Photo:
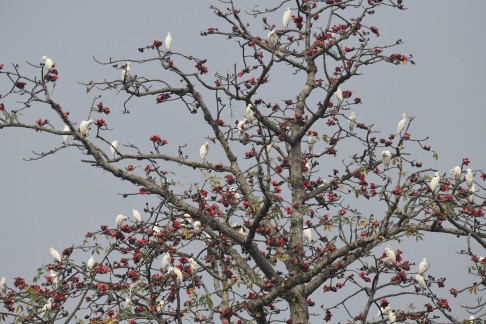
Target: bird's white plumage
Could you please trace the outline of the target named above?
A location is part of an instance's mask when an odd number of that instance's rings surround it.
[[[415,281],[417,282],[421,289],[426,289],[427,286],[423,276],[419,274],[416,274],[415,277]]]
[[[240,200],[242,198],[240,193],[238,192],[237,191],[235,187],[231,186],[230,189],[231,192],[233,193],[236,200]]]
[[[93,255],[92,255],[87,262],[87,268],[89,271],[94,267],[95,263],[95,261]]]
[[[419,271],[418,271],[420,275],[424,275],[422,274],[427,270],[428,266],[427,260],[428,259],[424,258],[423,259],[419,265]]]
[[[194,275],[195,274],[199,267],[198,263],[197,263],[192,257],[188,259],[190,265],[191,271]]]
[[[303,235],[306,240],[310,242],[312,241],[312,230],[309,228],[307,228],[303,230]]]
[[[343,101],[344,97],[343,99],[343,93],[341,89],[339,88],[338,88],[335,93],[334,93],[337,98],[339,101]]]
[[[61,262],[62,260],[61,255],[58,251],[51,247],[50,246],[49,251],[52,257],[55,261]]]
[[[168,53],[171,49],[172,42],[172,38],[170,34],[170,32],[168,32],[165,39],[165,44],[166,50]]]
[[[267,38],[268,43],[271,48],[275,47],[277,40],[277,36],[275,30],[273,30],[268,33]]]
[[[248,104],[245,111],[245,118],[247,122],[251,123],[253,121],[254,115],[253,117],[253,112],[252,108],[253,106],[252,104]]]
[[[6,277],[2,277],[0,280],[0,290],[2,293],[6,293],[7,288],[6,285]]]
[[[196,233],[199,233],[201,230],[201,222],[199,221],[195,221],[192,223],[193,229]]]
[[[455,166],[454,168],[450,170],[451,175],[453,176],[455,180],[459,180],[460,179],[462,170],[461,169],[459,166]]]
[[[388,244],[385,248],[385,253],[386,257],[384,258],[384,262],[388,263],[389,264],[394,264],[396,261],[396,255],[393,249],[392,250]]]
[[[162,300],[157,304],[156,308],[157,312],[163,311],[162,310],[165,305],[165,304],[164,300]]]
[[[124,221],[128,219],[128,217],[124,215],[120,214],[116,216],[115,221],[116,227],[119,228],[121,227]]]
[[[353,133],[353,131],[356,125],[356,120],[357,114],[356,112],[352,112],[349,117],[349,129],[350,133]]]
[[[115,140],[111,143],[110,150],[112,155],[115,156],[117,148],[118,149],[119,144],[117,140]]]
[[[386,307],[380,307],[380,308],[376,316],[377,317],[387,316],[388,312],[391,310],[390,305],[389,303]]]
[[[282,22],[284,27],[287,28],[291,18],[291,10],[288,6],[284,13],[282,18]]]
[[[180,285],[183,281],[183,275],[180,269],[176,267],[172,267],[172,266],[168,269],[168,273],[172,274],[172,273],[176,275],[176,279],[178,284]]]
[[[470,199],[468,199],[471,204],[472,202],[473,204],[474,200],[475,193],[477,190],[475,185],[474,182],[470,189],[470,194],[468,198]]]
[[[267,145],[266,144],[265,149],[267,153],[270,153],[273,147],[271,143]]]
[[[69,136],[70,135],[63,135],[63,142],[66,143],[67,143]],[[70,131],[70,129],[68,125],[64,125],[63,131],[65,132]]]
[[[208,142],[204,142],[206,143],[201,146],[199,151],[200,157],[201,160],[205,160],[208,153],[209,147]]]
[[[47,71],[49,71],[53,68],[54,64],[53,60],[48,57],[44,55],[43,57],[42,55],[42,60],[45,67],[46,67]]]
[[[132,301],[130,297],[127,297],[125,300],[124,305],[124,309],[127,310],[131,310],[132,305]]]
[[[246,117],[239,121],[239,123],[237,125],[238,134],[241,135],[244,131],[245,127],[246,129],[246,124],[247,120]]]
[[[132,216],[137,223],[143,222],[141,221],[143,220],[141,215],[139,211],[135,209],[132,209]]]
[[[52,298],[49,298],[42,308],[41,311],[40,317],[43,318],[45,317],[46,313],[52,309]]]
[[[383,150],[381,153],[383,163],[386,169],[387,167],[388,169],[391,159],[391,154],[389,150]]]
[[[430,184],[430,189],[434,192],[437,188],[439,185],[440,180],[440,176],[439,172],[435,172],[435,174],[433,178],[431,179]]]
[[[94,123],[94,121],[90,119],[91,120],[85,120],[81,121],[80,126],[80,131],[83,136],[87,136],[88,134],[89,129],[92,123]]]
[[[467,170],[467,172],[465,178],[466,182],[468,187],[471,188],[474,182],[473,177],[472,171],[469,167]]]
[[[311,151],[312,151],[315,144],[318,140],[318,137],[314,135],[313,135],[309,136],[309,137],[307,141],[308,145],[308,150]]]
[[[390,322],[390,324],[395,324],[396,322],[396,317],[395,313],[390,310],[388,313],[388,318]]]
[[[169,266],[171,259],[170,253],[166,252],[163,257],[162,260],[162,267],[163,269],[167,269],[168,265]]]
[[[49,272],[49,276],[51,277],[52,283],[55,285],[53,286],[57,286],[59,281],[58,280],[58,275],[55,271],[51,270]]]
[[[407,114],[403,112],[401,120],[398,122],[397,129],[397,135],[400,135],[401,131],[404,129],[407,118]]]
[[[130,74],[131,67],[130,66],[130,62],[126,62],[126,64],[122,69],[120,76],[120,78],[122,82],[126,82]]]

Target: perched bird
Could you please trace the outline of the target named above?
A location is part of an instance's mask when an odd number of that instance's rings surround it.
[[[180,285],[183,281],[183,275],[180,269],[176,267],[172,267],[172,266],[168,269],[168,273],[175,274],[176,276],[177,283]]]
[[[238,192],[237,191],[232,185],[230,188],[230,190],[234,195],[235,199],[240,200],[242,198],[240,193]]]
[[[192,274],[195,274],[199,267],[198,263],[191,257],[188,261],[189,261]]]
[[[172,36],[171,38],[170,32],[168,32],[166,37],[165,39],[165,43],[166,51],[169,52],[170,52],[171,48],[172,40]]]
[[[89,271],[94,267],[95,263],[95,261],[93,255],[92,255],[88,261],[87,264],[87,268]]]
[[[128,217],[124,215],[120,214],[116,216],[115,221],[116,227],[119,228],[121,227],[124,221],[128,219]]]
[[[440,180],[440,176],[439,172],[435,172],[435,174],[433,178],[431,179],[430,184],[430,188],[433,193],[437,188],[439,185]]]
[[[306,240],[310,242],[312,241],[312,232],[311,228],[307,228],[303,229],[303,235]]]
[[[269,32],[267,36],[267,40],[270,47],[273,48],[275,47],[277,40],[277,36],[275,30],[273,30]]]
[[[469,167],[467,170],[467,172],[465,178],[467,184],[469,188],[471,188],[473,184],[474,180],[473,182],[473,176],[472,171]]]
[[[63,135],[63,142],[66,143],[67,143],[69,136],[70,135]],[[70,129],[68,125],[64,125],[63,131],[66,132],[70,131]]]
[[[314,135],[311,135],[307,140],[308,146],[308,150],[311,151],[312,151],[315,144],[318,140],[318,137]]]
[[[253,121],[254,116],[253,115],[253,110],[251,108],[254,106],[251,103],[247,105],[245,112],[245,118],[247,122],[252,123]]]
[[[424,275],[422,274],[427,270],[428,266],[427,260],[428,259],[424,258],[423,259],[419,265],[419,271],[418,271],[420,275]]]
[[[284,28],[287,28],[291,18],[291,10],[288,6],[287,8],[283,15],[282,20],[282,21]]]
[[[388,318],[390,322],[390,324],[395,324],[396,322],[396,317],[395,313],[390,310],[388,314]]]
[[[0,290],[2,293],[6,293],[7,288],[6,285],[6,277],[2,277],[0,280]]]
[[[118,144],[119,145],[117,140],[114,140],[111,144],[110,150],[112,155],[113,155],[113,157],[115,156],[117,148],[118,148]]]
[[[398,122],[397,129],[397,135],[400,135],[401,131],[404,129],[407,118],[407,114],[403,112],[401,120]]]
[[[46,301],[48,302],[42,307],[40,317],[43,318],[45,317],[46,313],[52,309],[52,298],[50,298]]]
[[[55,65],[52,59],[51,59],[44,55],[45,56],[42,56],[43,65],[47,68],[47,71],[50,71]]]
[[[130,66],[130,62],[126,62],[125,66],[122,69],[120,76],[121,81],[124,83],[127,81],[130,74],[131,67]]]
[[[92,123],[93,125],[94,121],[90,119],[91,120],[85,120],[81,121],[80,126],[80,131],[83,136],[87,136],[88,134],[89,129]]]
[[[477,190],[475,184],[473,184],[470,189],[470,194],[468,198],[469,202],[472,203],[474,202],[474,195]]]
[[[421,289],[426,289],[427,286],[425,281],[422,275],[418,274],[416,274],[415,277],[416,282],[417,282]]]
[[[380,307],[379,311],[376,316],[377,317],[387,316],[387,313],[391,310],[390,305],[389,303],[388,305],[384,307]]]
[[[61,262],[62,260],[62,258],[59,252],[53,248],[51,247],[50,246],[49,251],[52,257],[55,261]]]
[[[124,303],[124,309],[127,310],[131,310],[132,305],[132,301],[130,297],[127,297]]]
[[[163,269],[167,269],[168,265],[169,266],[171,259],[170,253],[166,252],[163,257],[162,260],[162,267]]]
[[[450,170],[451,175],[453,176],[456,181],[460,179],[462,171],[460,167],[459,166],[455,166],[454,168]]]
[[[193,230],[197,233],[199,233],[201,230],[201,222],[199,221],[194,221],[192,225],[193,226]]]
[[[135,220],[138,223],[142,222],[142,218],[140,212],[134,209],[132,209],[132,216]]]
[[[344,97],[343,99],[343,93],[341,89],[339,87],[334,94],[338,99],[339,101],[343,101]]]
[[[59,281],[58,280],[58,276],[56,272],[52,270],[50,270],[49,273],[49,277],[51,277],[52,283],[55,285],[53,286],[57,286]]]
[[[386,257],[384,258],[384,262],[388,263],[389,264],[394,264],[396,261],[396,255],[393,249],[392,250],[388,244],[385,248],[385,253]]]
[[[208,142],[204,142],[206,143],[201,146],[199,151],[200,157],[201,160],[205,160],[208,153],[209,147]]]
[[[386,169],[387,167],[388,169],[391,159],[391,154],[389,150],[383,150],[381,153],[383,163]]]
[[[266,152],[269,153],[271,152],[269,151],[271,151],[273,147],[271,143],[265,146],[265,148]]]
[[[157,304],[156,308],[157,312],[163,311],[162,310],[165,305],[165,304],[164,300],[162,300]]]
[[[352,112],[349,117],[349,129],[350,133],[353,133],[353,131],[356,125],[356,118],[357,114],[356,112]]]
[[[244,118],[238,122],[237,126],[238,134],[241,136],[246,126],[245,126],[247,121],[246,117]]]

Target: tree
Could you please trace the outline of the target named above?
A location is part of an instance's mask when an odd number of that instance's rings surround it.
[[[83,160],[131,184],[150,201],[143,213],[133,212],[133,220],[119,214],[112,224],[88,234],[83,242],[53,256],[53,262],[40,270],[37,282],[28,285],[21,277],[2,285],[3,320],[33,322],[88,320],[95,322],[130,320],[141,322],[272,322],[305,323],[316,320],[372,322],[419,320],[431,322],[458,321],[448,302],[448,297],[484,291],[486,260],[477,252],[485,247],[484,198],[474,191],[486,177],[480,170],[470,183],[467,158],[463,160],[457,173],[435,175],[418,160],[418,150],[430,151],[425,140],[412,137],[412,119],[404,115],[402,126],[394,135],[383,136],[370,124],[360,121],[351,110],[362,103],[348,88],[348,81],[362,73],[363,67],[380,63],[402,64],[413,63],[411,56],[394,52],[400,42],[380,46],[378,27],[367,25],[368,16],[390,9],[405,9],[400,1],[307,1],[292,3],[290,24],[281,28],[280,19],[286,8],[283,3],[268,9],[255,8],[250,12],[243,12],[232,2],[211,8],[226,27],[206,29],[200,36],[222,36],[238,47],[240,56],[232,72],[209,74],[209,60],[181,53],[159,40],[139,49],[147,58],[140,60],[99,61],[100,65],[119,69],[121,79],[86,82],[86,90],[95,95],[88,119],[76,124],[52,93],[61,75],[46,57],[41,65],[31,64],[27,73],[20,66],[2,67],[1,76],[12,85],[3,97],[1,128],[24,128],[66,137],[63,144],[35,158],[43,158],[65,149],[78,148],[85,154]],[[211,133],[200,136],[201,158],[187,151],[174,134],[167,140],[157,132],[145,141],[153,145],[149,150],[142,148],[146,143],[120,145],[110,137],[109,109],[97,93],[120,92],[127,96],[123,111],[130,112],[134,100],[150,96],[160,105],[173,105],[203,118]],[[409,238],[419,240],[431,231],[446,237],[461,236],[469,248],[461,253],[470,262],[471,282],[460,288],[445,290],[445,271],[409,258],[411,254],[397,248],[400,241]],[[295,83],[295,93],[287,94],[270,87],[273,78],[284,76]],[[143,77],[132,67],[158,65],[162,78]],[[184,173],[204,176],[202,181],[179,185]],[[36,124],[27,124],[26,114],[39,115]],[[409,295],[415,307],[400,306]],[[483,312],[484,303],[481,299],[472,311]]]

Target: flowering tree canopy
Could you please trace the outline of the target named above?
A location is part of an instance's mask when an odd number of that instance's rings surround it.
[[[406,10],[401,0],[302,0],[243,10],[233,1],[223,1],[211,9],[221,27],[209,27],[201,32],[201,37],[219,37],[228,48],[236,49],[232,71],[218,66],[217,58],[198,57],[179,51],[169,32],[164,40],[147,41],[139,50],[143,60],[96,60],[111,76],[114,68],[118,77],[84,82],[87,93],[95,97],[84,121],[72,120],[68,109],[56,100],[55,86],[64,79],[53,58],[43,57],[40,64],[0,66],[2,82],[0,129],[22,128],[59,136],[59,144],[47,152],[35,155],[34,161],[74,147],[82,152],[82,160],[134,186],[132,194],[145,197],[151,202],[128,215],[117,215],[110,224],[86,234],[83,242],[62,250],[50,249],[52,263],[42,267],[32,284],[20,277],[0,280],[0,320],[10,322],[37,323],[113,323],[125,320],[131,323],[269,323],[350,322],[375,323],[415,321],[425,323],[460,322],[459,310],[448,303],[451,298],[463,297],[461,303],[476,318],[485,314],[486,302],[465,297],[484,293],[486,282],[486,259],[480,255],[486,246],[484,181],[486,173],[471,169],[468,157],[446,172],[422,165],[419,154],[433,154],[426,139],[413,137],[413,117],[396,115],[397,131],[386,136],[353,110],[367,108],[349,86],[349,80],[362,74],[363,67],[378,64],[413,64],[412,56],[399,53],[400,40],[386,45],[381,43],[379,27],[368,24],[369,16]],[[199,118],[205,130],[191,130],[199,152],[188,152],[186,144],[178,141],[178,135],[155,129],[141,143],[122,143],[109,137],[117,125],[110,122],[110,111],[118,109],[128,114],[136,102],[149,118],[153,112],[141,97],[148,97],[157,108],[175,107]],[[415,259],[413,252],[399,249],[399,243],[408,239],[419,240],[432,232],[443,237],[459,237],[464,246],[459,254],[450,255],[462,260],[466,277],[461,287],[446,287],[447,268],[430,265],[426,258]],[[100,99],[100,93],[123,95],[125,103],[117,109]],[[291,80],[294,93],[280,92],[271,85],[276,78]],[[147,65],[152,75],[138,73]],[[165,118],[160,125],[172,123],[172,118]]]

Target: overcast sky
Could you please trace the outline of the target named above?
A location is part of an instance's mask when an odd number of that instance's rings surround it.
[[[484,101],[486,66],[485,54],[486,2],[480,0],[463,2],[459,1],[429,0],[425,1],[404,1],[409,9],[401,13],[388,11],[385,15],[373,17],[380,29],[383,43],[400,38],[405,42],[396,52],[412,53],[417,64],[403,66],[377,65],[365,70],[364,75],[350,82],[349,88],[365,102],[359,109],[359,120],[374,124],[386,134],[393,133],[403,111],[415,117],[412,133],[419,137],[430,137],[429,143],[439,155],[439,162],[432,161],[429,153],[418,157],[443,172],[460,163],[463,157],[470,157],[472,169],[485,168],[486,155],[484,149],[486,112]],[[172,33],[174,50],[208,57],[212,71],[222,65],[221,72],[231,67],[231,56],[207,38],[200,38],[199,32],[216,24],[214,16],[209,8],[211,1],[56,1],[3,1],[0,23],[0,37],[2,44],[0,64],[18,63],[32,74],[25,61],[38,64],[44,54],[54,58],[61,77],[56,86],[55,97],[76,121],[86,118],[93,97],[77,82],[118,78],[120,72],[108,66],[101,67],[93,61],[93,56],[100,60],[135,58],[143,57],[136,49],[149,44],[155,39],[163,39],[168,31]],[[27,162],[22,159],[32,157],[32,151],[45,151],[61,143],[61,139],[50,135],[10,129],[0,131],[2,154],[0,162],[0,200],[2,207],[2,224],[0,228],[0,250],[3,260],[0,265],[0,276],[21,276],[32,277],[39,266],[50,262],[48,247],[63,248],[82,241],[84,233],[95,230],[102,224],[112,225],[118,213],[130,214],[131,208],[143,209],[145,197],[122,199],[118,193],[134,191],[132,187],[80,161],[83,155],[75,148],[35,162]],[[123,96],[114,96],[101,99],[111,108],[110,123],[116,126],[112,136],[127,144],[133,138],[146,138],[153,133],[169,134],[177,128],[188,127],[186,142],[194,140],[194,151],[209,133],[202,132],[200,137],[191,138],[191,127],[198,124],[196,118],[163,124],[163,129],[157,129],[154,121],[145,120],[144,109],[159,109],[152,99],[134,104],[130,116],[121,114]],[[275,86],[295,91],[287,81],[275,79]],[[426,244],[419,249],[427,253]],[[170,111],[162,113],[170,119]],[[240,1],[242,7],[250,2]]]

